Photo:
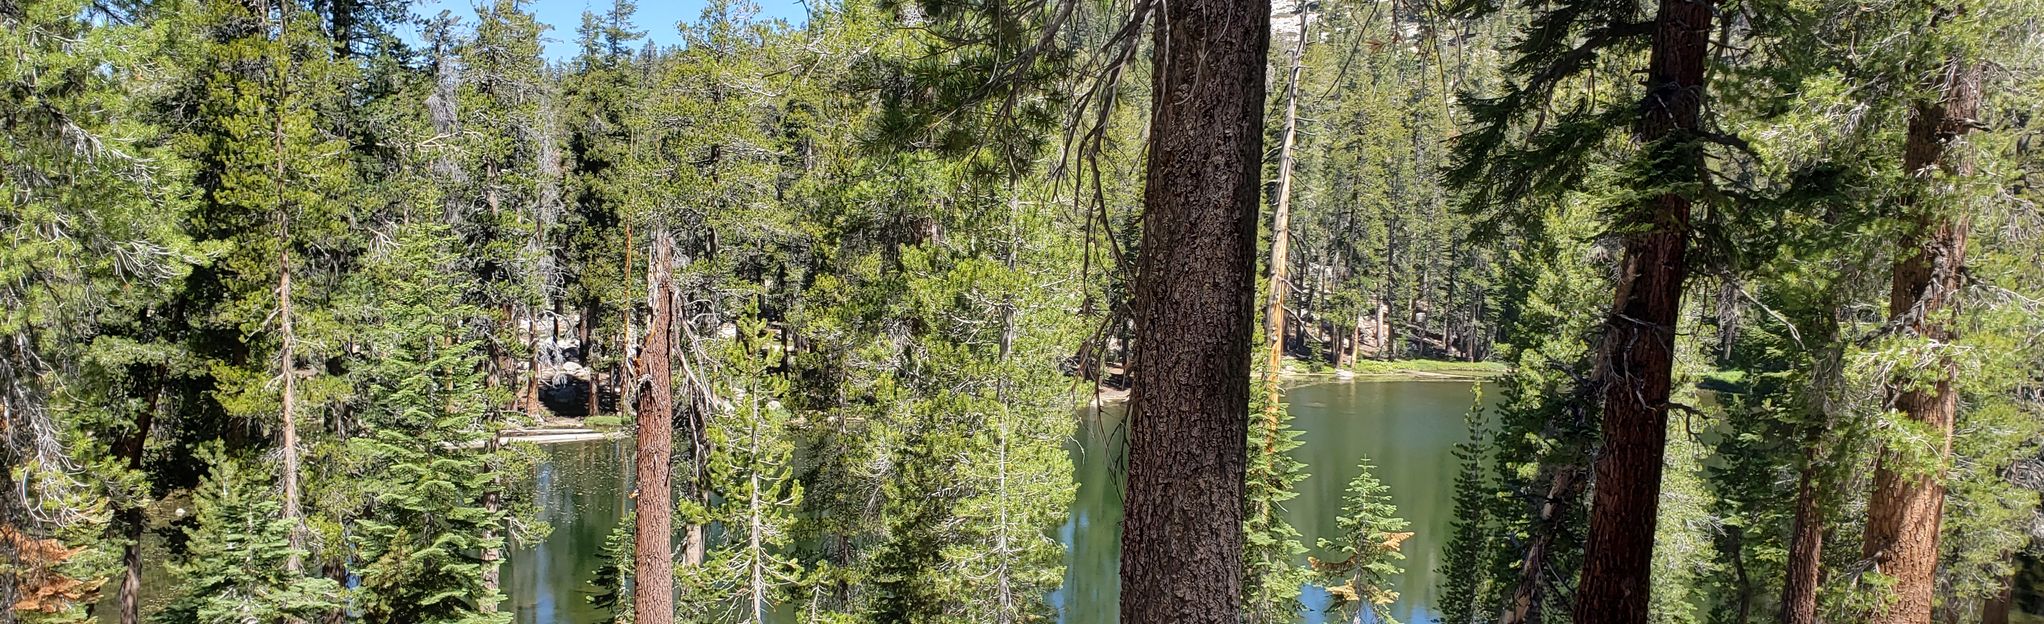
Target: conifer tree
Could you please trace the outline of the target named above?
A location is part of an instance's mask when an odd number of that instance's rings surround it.
[[[1689,269],[1692,203],[1705,185],[1703,103],[1709,92],[1704,82],[1712,15],[1708,3],[1666,0],[1645,20],[1633,3],[1582,2],[1553,7],[1535,15],[1511,67],[1524,80],[1494,97],[1466,97],[1464,102],[1477,127],[1457,140],[1455,166],[1448,179],[1466,191],[1465,207],[1478,209],[1496,204],[1525,205],[1526,201],[1581,187],[1585,170],[1609,153],[1599,148],[1617,128],[1630,126],[1636,149],[1621,157],[1624,184],[1646,189],[1612,201],[1614,228],[1624,236],[1613,305],[1601,338],[1607,343],[1594,383],[1605,398],[1599,419],[1602,437],[1595,464],[1594,509],[1574,615],[1578,624],[1645,622],[1650,593],[1640,586],[1651,565],[1681,298]],[[1648,48],[1646,89],[1630,102],[1562,92],[1596,66],[1600,54],[1637,48],[1644,42]],[[1465,14],[1493,14],[1502,3],[1466,2]],[[1558,100],[1573,105],[1551,123],[1544,116]]]
[[[229,249],[185,287],[186,298],[176,304],[204,319],[201,332],[191,337],[194,355],[207,360],[207,388],[229,420],[260,424],[274,432],[280,465],[281,512],[293,525],[285,563],[296,572],[308,550],[302,457],[314,443],[299,422],[305,412],[328,405],[341,391],[341,381],[308,364],[332,357],[338,349],[329,315],[332,276],[319,273],[355,253],[346,232],[350,171],[341,160],[347,146],[323,131],[323,113],[342,98],[336,87],[352,70],[329,57],[330,44],[306,7],[288,2],[252,7],[242,2],[201,2],[187,27],[212,38],[196,42],[184,59],[196,70],[188,92],[175,103],[185,132],[177,140],[195,165],[195,185],[202,197],[190,228],[194,235]]]
[[[1286,517],[1284,502],[1298,496],[1297,484],[1305,479],[1304,465],[1290,454],[1302,444],[1299,431],[1292,427],[1289,410],[1281,403],[1272,408],[1267,405],[1276,401],[1262,383],[1252,393],[1252,406],[1264,421],[1251,428],[1245,495],[1247,507],[1244,529],[1244,556],[1243,607],[1245,622],[1288,623],[1296,619],[1300,610],[1299,589],[1308,579],[1310,571],[1299,563],[1306,550],[1299,533]]]
[[[1901,438],[1917,440],[1903,445],[1884,445],[1870,498],[1863,552],[1892,583],[1893,603],[1874,609],[1873,623],[1897,624],[1930,620],[1934,604],[1939,532],[1945,496],[1944,465],[1950,455],[1958,407],[1957,371],[1949,356],[1932,353],[1890,383],[1891,402],[1906,417]],[[1907,336],[1938,344],[1956,339],[1954,320],[1971,214],[1931,215],[1914,206],[1894,267],[1888,314]],[[1962,180],[1974,172],[1968,156],[1947,151],[1968,132],[1979,114],[1982,69],[1972,58],[1954,58],[1939,75],[1939,97],[1917,103],[1911,111],[1903,167],[1912,176],[1949,176]]]
[[[148,115],[147,71],[164,56],[167,30],[162,22],[104,19],[91,2],[49,1],[0,6],[0,49],[8,50],[0,72],[0,198],[0,315],[0,470],[9,475],[12,493],[0,503],[0,604],[8,605],[6,620],[77,620],[100,595],[114,595],[120,622],[132,624],[141,618],[143,510],[154,494],[145,462],[155,448],[149,442],[166,405],[167,368],[183,359],[173,330],[162,327],[161,306],[207,252],[182,233],[186,185],[176,174],[183,165]]]
[[[1489,506],[1485,498],[1492,490],[1484,472],[1487,460],[1483,443],[1488,436],[1483,417],[1482,386],[1478,385],[1471,408],[1463,419],[1469,437],[1456,444],[1454,451],[1459,466],[1453,484],[1454,491],[1450,534],[1443,548],[1444,557],[1434,574],[1442,580],[1438,609],[1441,621],[1452,624],[1470,624],[1490,618],[1496,607],[1485,600],[1491,579],[1480,572],[1484,567],[1484,555],[1494,549]]]
[[[1249,346],[1254,325],[1256,221],[1260,173],[1270,3],[1191,2],[1171,2],[1156,8],[1154,79],[1140,258],[1134,299],[1137,340],[1133,359],[1126,514],[1123,537],[1121,620],[1133,624],[1172,622],[1232,622],[1240,617],[1243,562],[1242,516],[1248,422]]]
[[[1335,539],[1321,539],[1318,545],[1343,559],[1313,562],[1316,576],[1354,623],[1377,621],[1395,624],[1385,609],[1398,598],[1389,584],[1392,578],[1402,573],[1400,544],[1411,535],[1408,522],[1397,516],[1397,508],[1389,501],[1389,490],[1373,475],[1374,467],[1366,457],[1360,463],[1361,471],[1346,487],[1343,509],[1336,522],[1340,532]]]
[[[1289,455],[1300,444],[1297,431],[1291,428],[1280,377],[1287,344],[1286,292],[1290,290],[1290,222],[1303,60],[1309,38],[1310,13],[1302,3],[1297,8],[1297,35],[1283,70],[1285,109],[1279,143],[1277,187],[1273,205],[1264,336],[1265,360],[1259,385],[1251,392],[1251,405],[1258,418],[1247,444],[1245,498],[1243,604],[1245,622],[1290,622],[1298,612],[1297,590],[1307,574],[1295,561],[1305,551],[1297,531],[1283,515],[1283,502],[1296,496],[1297,483],[1305,478],[1302,464]]]
[[[464,247],[462,264],[472,276],[465,300],[492,312],[495,325],[486,342],[485,381],[500,407],[495,418],[501,421],[516,413],[536,416],[538,375],[536,341],[541,332],[537,310],[543,307],[548,265],[532,246],[546,239],[554,207],[549,196],[558,168],[548,161],[555,152],[544,103],[548,88],[539,40],[544,29],[518,0],[500,0],[478,8],[474,33],[454,50],[459,62],[450,128],[458,139],[462,182],[445,196],[451,201],[448,218]],[[493,546],[484,550],[486,588],[495,588],[502,548]],[[495,513],[505,504],[494,491],[485,496],[484,505]],[[500,536],[485,536],[484,542],[499,543]]]
[[[193,523],[187,531],[188,552],[171,569],[180,592],[159,619],[164,622],[207,624],[313,618],[334,608],[339,588],[329,580],[307,577],[291,567],[290,560],[304,556],[291,544],[298,520],[282,514],[280,499],[272,495],[275,477],[216,448],[201,452],[212,472],[193,492]]]
[[[505,468],[516,463],[496,456],[511,453],[491,443],[502,424],[491,416],[491,403],[482,378],[485,337],[472,329],[490,325],[487,311],[461,300],[466,290],[453,235],[447,227],[430,221],[401,227],[393,247],[364,267],[361,309],[368,314],[355,320],[364,361],[355,372],[370,398],[362,418],[368,434],[348,440],[349,463],[357,468],[370,504],[351,536],[361,564],[363,617],[370,621],[411,622],[503,622],[508,614],[493,614],[502,596],[484,580],[495,563],[479,554],[503,548],[506,511],[484,505],[486,498],[503,487]]]
[[[737,334],[725,344],[719,369],[727,378],[718,394],[729,397],[730,407],[712,415],[708,433],[709,461],[707,483],[719,502],[706,509],[687,510],[683,513],[722,527],[723,542],[707,549],[705,561],[682,569],[683,595],[688,597],[683,609],[691,619],[763,623],[801,575],[801,565],[789,554],[795,510],[801,499],[801,485],[795,481],[793,446],[786,434],[786,420],[791,416],[779,399],[786,394],[786,382],[774,373],[782,356],[754,306],[737,318]]]
[[[629,228],[632,143],[642,133],[633,120],[647,90],[643,78],[647,66],[634,60],[634,43],[644,36],[632,27],[635,4],[619,0],[605,14],[585,13],[578,35],[581,51],[563,80],[568,201],[560,226],[568,232],[558,252],[566,286],[563,295],[577,315],[576,342],[588,379],[584,389],[587,415],[603,412],[602,397],[618,383],[604,384],[606,375],[622,379],[626,327],[624,316],[632,307],[632,266],[625,259]]]

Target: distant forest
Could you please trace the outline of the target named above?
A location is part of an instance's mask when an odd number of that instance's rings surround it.
[[[1453,624],[2038,624],[2044,612],[2044,2],[2022,0],[808,0],[802,21],[766,19],[749,0],[707,0],[696,20],[643,24],[631,0],[591,8],[571,32],[551,32],[526,0],[478,0],[471,19],[406,0],[0,0],[0,464],[0,623],[509,623],[504,560],[546,536],[532,485],[547,434],[628,439],[631,513],[595,558],[587,598],[618,622],[1291,624],[1303,617],[1302,586],[1333,596],[1328,621],[1388,622],[1410,529],[1369,467],[1345,487],[1339,538],[1308,546],[1283,513],[1306,475],[1284,395],[1296,383],[1363,378],[1487,379],[1455,454],[1454,519],[1431,621]],[[1048,597],[1066,581],[1062,525],[1076,489],[1068,443],[1096,409],[1126,414],[1115,457],[1121,507],[1119,613],[1061,613]],[[573,40],[571,57],[548,58],[546,37]]]

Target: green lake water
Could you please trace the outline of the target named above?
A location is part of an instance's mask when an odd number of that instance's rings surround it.
[[[1432,603],[1438,583],[1435,572],[1449,525],[1455,464],[1451,447],[1466,436],[1462,418],[1474,397],[1470,382],[1392,381],[1317,384],[1290,389],[1286,395],[1304,445],[1293,451],[1310,475],[1300,486],[1300,495],[1287,503],[1286,515],[1304,536],[1310,555],[1324,556],[1314,541],[1333,534],[1346,483],[1357,474],[1359,460],[1367,455],[1416,535],[1403,543],[1406,573],[1393,582],[1401,597],[1392,615],[1407,624],[1432,623]],[[551,444],[535,478],[540,519],[552,524],[553,532],[535,547],[513,551],[503,578],[518,622],[534,624],[581,624],[603,616],[586,601],[605,538],[627,509],[624,486],[631,461],[628,441]],[[1048,598],[1068,624],[1114,623],[1117,611],[1120,504],[1120,417],[1112,410],[1080,415],[1071,448],[1078,486],[1069,518],[1057,535],[1068,547],[1065,586]],[[1321,623],[1328,596],[1314,587],[1302,588],[1302,622]]]

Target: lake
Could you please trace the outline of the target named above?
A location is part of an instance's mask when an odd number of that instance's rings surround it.
[[[1286,515],[1303,536],[1311,556],[1325,556],[1315,540],[1334,535],[1344,489],[1358,471],[1358,461],[1367,454],[1415,535],[1403,543],[1406,573],[1394,581],[1401,600],[1392,607],[1393,617],[1409,624],[1433,622],[1432,603],[1438,583],[1434,573],[1449,526],[1455,463],[1451,448],[1466,436],[1462,418],[1473,398],[1471,383],[1444,381],[1361,381],[1307,385],[1289,389],[1286,396],[1303,444],[1292,452],[1310,475],[1300,486],[1300,495],[1287,502]],[[627,509],[624,486],[632,458],[628,440],[547,445],[535,479],[539,518],[551,524],[554,532],[533,548],[513,551],[504,574],[505,588],[520,623],[581,624],[603,616],[586,601],[605,539]],[[1068,624],[1105,624],[1116,620],[1118,585],[1119,472],[1114,465],[1121,431],[1118,410],[1080,414],[1071,449],[1078,486],[1069,518],[1058,534],[1068,547],[1065,586],[1049,597]],[[1302,622],[1319,623],[1329,600],[1323,591],[1302,587]]]

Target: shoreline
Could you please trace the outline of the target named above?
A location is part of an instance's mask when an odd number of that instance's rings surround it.
[[[1371,370],[1359,371],[1349,369],[1307,370],[1298,360],[1287,358],[1279,377],[1287,388],[1334,383],[1368,383],[1405,381],[1478,383],[1494,379],[1509,372],[1507,367],[1498,363],[1428,360],[1366,361]],[[631,438],[625,430],[599,430],[590,428],[578,419],[554,418],[537,428],[511,430],[499,435],[499,443],[526,442],[536,444],[550,444]],[[1087,385],[1074,385],[1081,400],[1091,406],[1125,404],[1129,399],[1129,390],[1099,386],[1097,392],[1087,392]]]
[[[1295,359],[1287,358],[1279,377],[1287,388],[1330,383],[1367,383],[1404,381],[1477,383],[1491,380],[1509,373],[1509,368],[1500,363],[1424,360],[1366,361],[1372,370],[1332,369],[1321,371],[1308,370]],[[1088,403],[1095,406],[1128,402],[1129,390],[1109,388],[1101,386]],[[1083,397],[1086,386],[1079,386]]]

